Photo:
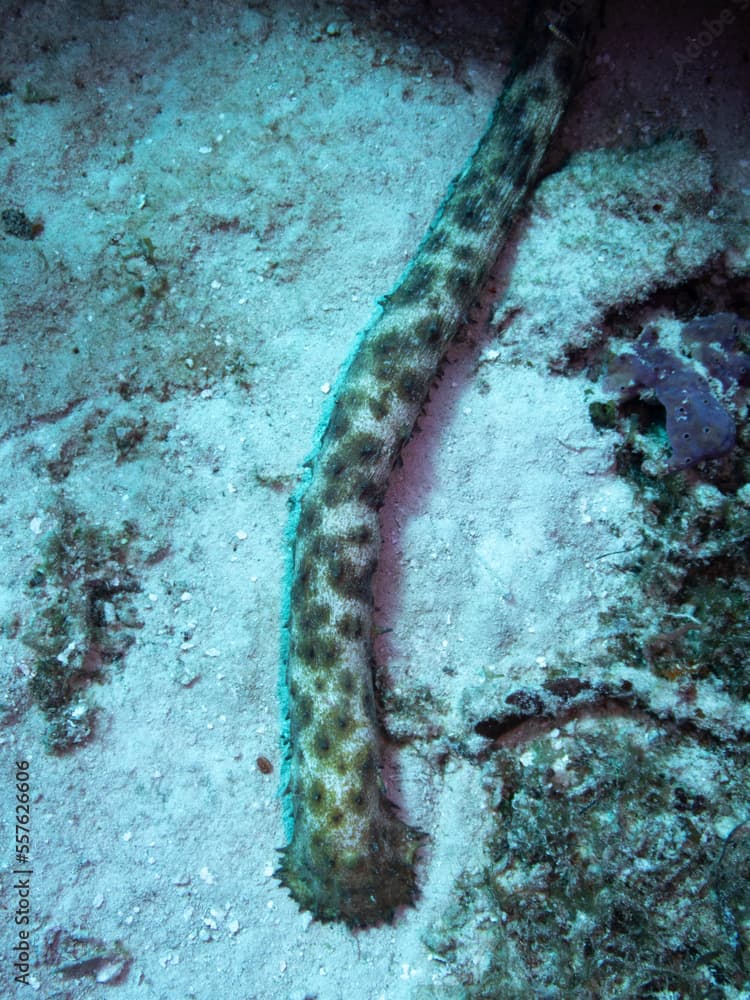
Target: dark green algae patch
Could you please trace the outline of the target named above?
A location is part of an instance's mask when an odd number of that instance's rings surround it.
[[[96,710],[87,694],[91,685],[104,679],[107,665],[122,661],[134,639],[134,631],[139,625],[129,597],[140,589],[130,561],[138,530],[134,524],[127,523],[114,530],[93,523],[79,512],[64,506],[56,514],[57,524],[41,541],[41,558],[27,582],[27,588],[38,609],[20,638],[33,654],[28,689],[33,701],[41,710],[46,720],[45,743],[49,750],[60,753],[86,742],[94,731]]]

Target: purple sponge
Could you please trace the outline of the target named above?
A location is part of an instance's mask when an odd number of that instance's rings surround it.
[[[742,336],[746,344],[750,344],[750,322],[729,313],[719,313],[711,316],[697,318],[684,325],[680,334],[683,342],[692,357],[700,361],[706,370],[721,382],[723,390],[727,392],[738,387],[750,385],[750,355],[742,351]]]
[[[612,359],[604,388],[627,398],[637,395],[644,389],[651,389],[666,411],[666,429],[672,451],[667,471],[674,472],[706,459],[717,458],[729,452],[735,444],[736,430],[732,416],[713,392],[709,382],[690,365],[659,345],[657,331],[652,327],[646,327],[634,343],[632,351]],[[683,327],[683,342],[726,389],[745,381],[750,373],[750,357],[737,349],[736,324],[744,321],[725,313],[695,320]]]

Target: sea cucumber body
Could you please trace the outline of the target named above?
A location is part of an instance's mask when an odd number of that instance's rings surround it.
[[[321,920],[342,920],[354,928],[390,920],[398,907],[413,901],[416,891],[415,856],[423,835],[400,820],[386,796],[381,774],[381,750],[373,686],[373,614],[371,584],[380,549],[379,513],[393,464],[412,431],[447,346],[467,314],[516,217],[565,106],[580,60],[582,42],[571,42],[571,30],[584,30],[589,16],[584,3],[564,34],[546,28],[529,34],[478,147],[454,182],[410,265],[360,335],[340,375],[301,485],[292,500],[282,646],[281,696],[284,721],[282,787],[288,839],[277,874],[300,905]]]

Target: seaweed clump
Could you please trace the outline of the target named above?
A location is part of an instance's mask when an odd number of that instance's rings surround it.
[[[733,494],[724,494],[713,484],[700,483],[692,487],[666,488],[670,480],[656,479],[641,486],[640,495],[644,506],[643,541],[626,567],[638,585],[632,594],[599,616],[607,631],[607,652],[630,667],[646,667],[661,678],[682,683],[687,697],[692,683],[711,680],[732,697],[747,699],[750,695],[750,483]]]
[[[22,240],[34,240],[43,230],[43,224],[38,221],[33,221],[21,210],[10,207],[0,211],[0,223],[5,234]]]
[[[79,513],[65,506],[60,514],[57,528],[47,534],[42,543],[42,560],[34,569],[27,586],[41,606],[21,639],[35,654],[29,685],[30,694],[47,719],[46,744],[53,752],[63,752],[88,740],[93,730],[95,711],[86,694],[91,683],[102,679],[105,665],[123,659],[134,639],[133,630],[139,624],[126,597],[140,589],[129,562],[129,549],[138,532],[132,523],[125,523],[116,533],[92,524]]]
[[[747,765],[740,754],[717,758],[712,752],[636,715],[615,718],[580,717],[530,741],[519,754],[519,747],[497,747],[483,768],[487,830],[484,864],[464,870],[453,889],[453,902],[425,935],[424,942],[442,964],[454,993],[423,991],[423,998],[451,995],[464,1000],[524,1000],[529,997],[611,1000],[623,997],[655,998],[668,996],[730,998],[748,986],[745,893],[724,875],[719,860],[732,850],[732,860],[743,851],[735,835],[724,844],[717,830],[731,815],[743,816],[746,804]]]
[[[605,388],[618,394],[619,402],[589,407],[595,425],[623,431],[624,439],[616,448],[615,469],[633,483],[643,510],[642,543],[623,567],[637,583],[631,595],[600,615],[606,631],[608,655],[631,667],[646,668],[662,678],[685,685],[686,697],[695,682],[711,681],[732,697],[750,697],[750,431],[746,392],[750,379],[750,323],[728,312],[692,320],[679,328],[678,353],[660,345],[656,333],[647,326],[630,351],[611,359]]]

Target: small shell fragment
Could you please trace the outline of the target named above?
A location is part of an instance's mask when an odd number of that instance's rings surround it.
[[[273,771],[273,766],[270,760],[266,757],[261,755],[257,757],[256,764],[259,770],[265,775],[271,774]]]

